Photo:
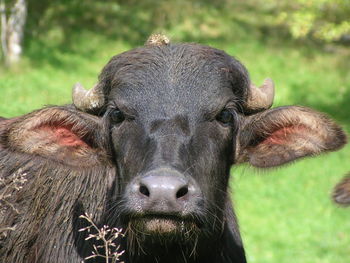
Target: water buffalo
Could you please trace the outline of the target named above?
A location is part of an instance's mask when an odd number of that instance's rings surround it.
[[[333,193],[333,198],[334,202],[343,206],[350,206],[350,173],[342,179],[335,187]]]
[[[0,261],[16,263],[31,262],[111,262],[116,259],[114,251],[126,251],[118,259],[125,262],[242,263],[246,261],[235,213],[227,190],[231,165],[246,162],[256,167],[275,167],[299,158],[339,149],[346,143],[346,137],[341,128],[325,115],[308,108],[297,106],[287,106],[270,109],[274,94],[274,83],[268,78],[259,89],[251,83],[246,69],[239,61],[220,50],[203,45],[186,43],[174,44],[161,37],[154,36],[143,46],[113,57],[103,69],[94,88],[86,92],[79,84],[73,89],[73,105],[47,107],[19,117],[0,121],[0,157],[1,199],[0,216],[1,240]],[[100,232],[109,235],[113,232],[111,228],[123,229],[124,235],[107,244]],[[88,213],[90,220],[82,216]]]

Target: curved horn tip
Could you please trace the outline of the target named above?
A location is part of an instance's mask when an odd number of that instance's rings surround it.
[[[272,79],[270,78],[265,78],[264,83],[264,85],[270,86],[274,88],[275,85]]]
[[[73,88],[78,87],[83,87],[83,86],[80,82],[76,82],[73,86]]]
[[[272,79],[270,78],[266,78],[264,81],[263,85],[259,88],[263,89],[264,93],[266,94],[267,98],[271,100],[271,104],[270,107],[272,105],[275,93],[275,85]]]
[[[98,89],[96,84],[92,89],[88,90],[85,89],[82,84],[78,83],[77,83],[73,86],[72,93],[72,100],[74,105],[79,109],[85,111],[91,111],[99,108],[103,106],[104,100],[103,95],[99,89]]]
[[[166,36],[162,34],[152,34],[147,40],[145,44],[145,45],[152,46],[159,46],[166,45],[170,44],[170,39]]]
[[[74,84],[72,90],[74,95],[75,91],[76,92],[86,91],[87,93],[87,91],[81,83],[78,82]]]
[[[248,96],[247,101],[245,106],[246,110],[246,112],[250,114],[268,109],[272,106],[274,98],[275,91],[274,87],[274,83],[271,78],[266,78],[263,83],[259,88],[257,87],[252,83],[250,85],[250,93]]]

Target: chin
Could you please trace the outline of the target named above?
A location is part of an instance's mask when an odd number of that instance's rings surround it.
[[[147,215],[146,216],[130,218],[127,229],[127,236],[129,245],[138,247],[142,253],[147,253],[154,249],[158,250],[163,249],[167,250],[175,246],[193,247],[197,243],[200,230],[199,224],[193,220],[174,216]]]

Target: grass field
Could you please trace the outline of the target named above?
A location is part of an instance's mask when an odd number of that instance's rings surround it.
[[[341,151],[302,161],[274,170],[258,171],[244,165],[232,168],[232,187],[233,197],[249,262],[265,263],[350,263],[350,210],[338,207],[330,202],[330,194],[333,186],[350,168],[350,147],[346,146]],[[326,53],[320,49],[287,44],[276,41],[267,42],[250,39],[235,41],[212,40],[201,42],[225,50],[239,59],[246,65],[254,82],[259,83],[267,76],[273,78],[276,84],[276,97],[274,106],[296,104],[313,107],[332,116],[349,132],[350,128],[350,63],[347,56],[338,51],[334,53]],[[70,103],[71,86],[78,81],[89,87],[94,84],[100,71],[112,55],[119,53],[132,47],[127,41],[115,40],[83,32],[73,41],[69,48],[35,42],[28,44],[23,63],[11,71],[0,69],[0,116],[10,117],[20,115],[48,104],[59,104]]]

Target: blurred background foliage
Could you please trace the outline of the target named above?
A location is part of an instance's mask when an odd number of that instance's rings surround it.
[[[272,77],[277,85],[274,106],[294,104],[305,105],[327,113],[339,122],[349,134],[350,128],[350,1],[346,0],[204,0],[200,1],[178,0],[162,1],[140,0],[27,0],[28,12],[23,45],[23,58],[19,64],[11,68],[0,67],[0,116],[10,117],[22,114],[47,104],[62,104],[71,102],[70,95],[72,85],[78,81],[90,88],[94,84],[100,71],[112,56],[143,44],[151,33],[165,33],[175,42],[198,42],[222,49],[235,56],[247,67],[254,82],[260,84],[266,76]],[[264,263],[350,263],[350,211],[331,204],[330,197],[332,187],[350,168],[350,147],[346,146],[342,151],[298,162],[292,165],[262,173],[243,165],[232,169],[234,182],[232,186],[233,195],[249,262]],[[6,5],[11,5],[12,0],[6,0]]]
[[[183,0],[163,1],[145,0],[141,1],[133,0],[123,0],[115,1],[109,0],[101,1],[87,0],[83,1],[75,0],[56,0],[44,1],[28,0],[29,12],[27,30],[28,38],[35,37],[44,38],[51,37],[58,41],[68,41],[67,34],[76,29],[82,29],[101,33],[115,37],[117,32],[119,37],[139,42],[140,38],[143,39],[152,31],[176,29],[176,33],[181,33],[178,37],[197,35],[201,33],[214,37],[227,33],[233,23],[240,28],[243,24],[250,29],[254,29],[256,34],[261,33],[265,35],[269,32],[277,32],[296,39],[310,39],[325,42],[350,42],[350,23],[349,19],[350,5],[349,0],[297,0],[293,1],[283,0],[243,0],[189,1]]]

